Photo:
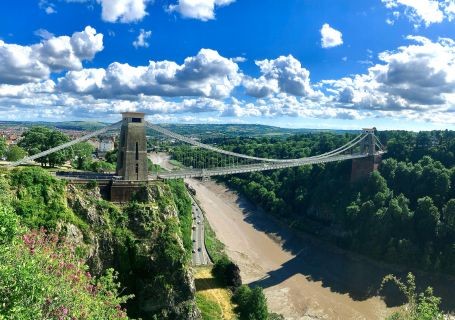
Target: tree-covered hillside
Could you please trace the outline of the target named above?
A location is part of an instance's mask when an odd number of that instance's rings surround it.
[[[225,182],[245,195],[254,203],[295,228],[326,238],[340,246],[381,260],[455,275],[455,133],[449,131],[420,133],[400,132],[381,132],[380,137],[389,149],[379,170],[364,181],[350,184],[351,165],[349,161],[230,176],[223,178]],[[228,150],[262,157],[293,158],[319,154],[333,149],[352,139],[354,135],[346,134],[319,133],[292,136],[284,139],[262,137],[247,139],[223,139],[221,146]],[[185,146],[174,148],[173,155],[178,160],[185,151]]]

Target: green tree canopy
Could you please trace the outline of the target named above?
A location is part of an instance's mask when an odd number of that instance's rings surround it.
[[[421,240],[427,241],[433,238],[436,232],[436,228],[439,221],[440,215],[438,208],[433,204],[433,201],[429,196],[418,199],[416,208],[414,216],[414,220],[417,233],[417,237]]]
[[[268,319],[267,301],[261,287],[256,287],[252,289],[245,285],[238,288],[233,297],[233,301],[237,304],[236,312],[238,313],[239,319],[244,320],[264,320]]]
[[[34,127],[23,133],[22,139],[19,143],[19,146],[24,148],[31,156],[38,153],[60,145],[69,141],[69,137],[63,133],[59,131],[44,127]],[[72,149],[65,149],[37,159],[36,161],[45,166],[47,165],[53,167],[56,165],[61,165],[71,158],[72,153]]]
[[[72,148],[73,154],[76,161],[76,168],[79,169],[83,169],[92,157],[92,153],[94,152],[94,148],[90,143],[86,142],[76,143]]]
[[[443,209],[443,221],[451,228],[455,229],[455,199],[450,199],[446,204]]]
[[[6,152],[6,157],[8,161],[17,161],[24,158],[27,154],[27,152],[22,148],[16,145],[10,145],[7,151]]]

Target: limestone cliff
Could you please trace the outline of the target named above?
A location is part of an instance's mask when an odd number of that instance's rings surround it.
[[[82,232],[72,225],[65,225],[66,236],[80,243],[81,251],[85,254],[92,273],[100,274],[107,268],[112,267],[119,271],[122,284],[125,288],[125,293],[133,293],[136,297],[127,305],[130,317],[140,317],[144,319],[199,319],[200,315],[194,300],[194,280],[189,268],[189,262],[182,241],[177,209],[169,186],[164,183],[157,182],[145,187],[141,196],[142,201],[134,201],[122,206],[102,200],[98,187],[92,187],[67,185],[67,206],[90,227]]]

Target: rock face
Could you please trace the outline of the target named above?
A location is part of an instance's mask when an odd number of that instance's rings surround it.
[[[119,278],[127,294],[132,293],[136,296],[127,307],[130,316],[146,319],[201,319],[194,298],[195,289],[193,278],[189,268],[189,262],[182,243],[178,214],[171,191],[166,184],[158,182],[144,189],[140,199],[147,199],[142,202],[131,202],[123,206],[116,205],[102,200],[98,188],[89,189],[67,185],[67,204],[88,226],[88,230],[76,232],[73,227],[66,226],[67,235],[73,234],[80,239],[83,233],[88,262],[92,273],[99,275],[107,268],[114,267],[119,273]]]

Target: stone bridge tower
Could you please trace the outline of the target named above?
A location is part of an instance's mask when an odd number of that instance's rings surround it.
[[[376,138],[374,134],[376,128],[366,128],[361,131],[368,136],[359,143],[360,149],[360,153],[368,154],[368,156],[364,158],[352,159],[351,182],[356,182],[363,179],[367,178],[372,172],[378,170],[379,165],[381,161],[381,155],[376,153]]]
[[[132,181],[147,181],[148,177],[147,166],[147,145],[144,113],[132,112],[122,112],[123,121],[121,127],[117,158],[116,175],[121,176],[123,180]]]

